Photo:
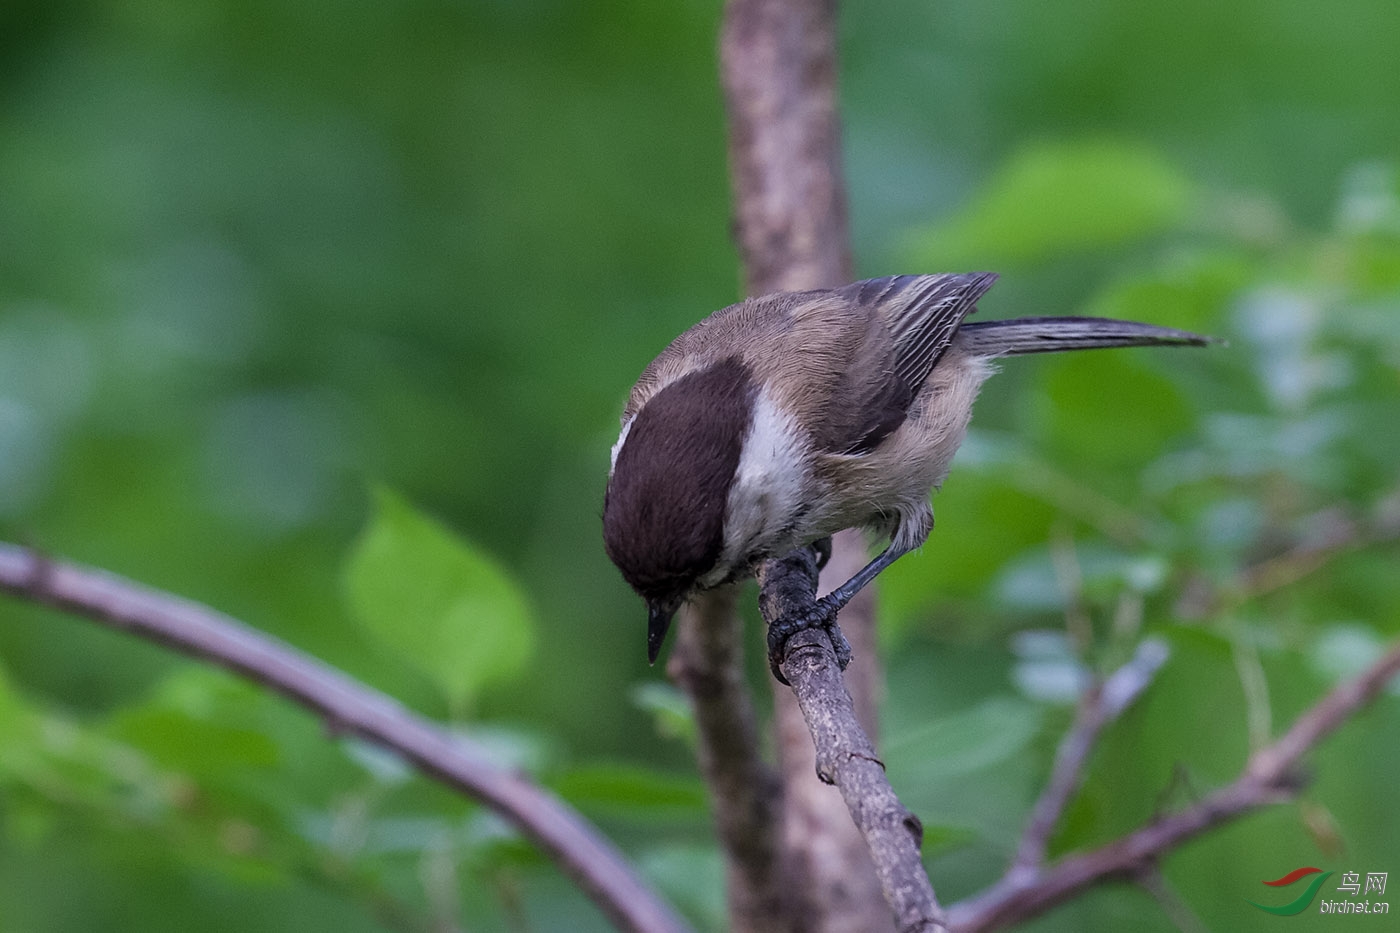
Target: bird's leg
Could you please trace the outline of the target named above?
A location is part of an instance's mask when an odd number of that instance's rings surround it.
[[[830,603],[833,617],[841,609],[862,589],[871,582],[884,570],[909,551],[892,544],[848,580],[820,600],[817,604]]]
[[[851,659],[851,648],[837,624],[837,614],[866,585],[910,549],[890,545],[847,581],[822,598],[816,601],[805,611],[796,617],[778,620],[769,626],[767,635],[770,667],[776,679],[785,685],[789,685],[779,666],[786,656],[786,643],[795,633],[811,628],[822,628],[829,634],[839,666],[844,670]]]

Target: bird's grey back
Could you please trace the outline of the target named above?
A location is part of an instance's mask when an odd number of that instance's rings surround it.
[[[770,387],[776,404],[809,429],[814,445],[820,450],[852,452],[868,451],[902,423],[909,405],[979,298],[997,279],[993,273],[892,276],[862,281],[839,289],[777,294],[750,299],[717,311],[676,338],[643,372],[634,389],[623,418],[628,421],[660,388],[687,374],[735,356],[753,373],[757,384]]]

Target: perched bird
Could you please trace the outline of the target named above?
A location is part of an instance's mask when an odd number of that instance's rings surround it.
[[[838,610],[896,559],[923,544],[933,525],[930,491],[941,485],[967,428],[977,391],[1001,356],[1052,351],[1150,345],[1204,345],[1209,339],[1189,332],[1125,321],[1075,316],[964,323],[998,276],[988,273],[895,276],[868,280],[835,289],[766,295],[721,309],[683,333],[646,367],[630,394],[613,454],[602,519],[607,554],[649,608],[648,659],[654,663],[674,613],[688,596],[750,575],[760,563],[854,526],[889,536],[889,546],[854,576],[815,604],[808,615],[770,631],[770,658],[776,671],[786,637],[810,624],[832,628]]]

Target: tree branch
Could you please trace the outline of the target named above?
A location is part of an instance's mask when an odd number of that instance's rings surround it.
[[[895,796],[873,746],[857,718],[826,631],[811,628],[795,635],[788,641],[782,672],[790,683],[815,744],[817,777],[837,787],[870,851],[881,886],[900,933],[945,933],[942,914],[920,856],[922,824]],[[817,554],[810,546],[759,567],[760,607],[768,624],[800,613],[814,603],[817,581]]]
[[[835,933],[856,929],[869,933],[894,930],[894,916],[889,910],[867,846],[837,788],[814,779],[817,769],[817,751],[795,692],[770,679],[774,697],[776,741],[784,777],[787,846],[807,887],[820,902],[822,925],[803,927],[804,931]],[[876,643],[874,586],[864,588],[840,614],[842,629],[852,648],[853,658],[843,673],[843,681],[853,703],[857,719],[871,742],[876,741],[877,705],[882,682],[882,671]],[[862,532],[849,529],[834,536],[832,555],[818,578],[818,594],[831,590],[857,572],[867,561]]]
[[[357,735],[396,753],[433,778],[489,806],[542,849],[621,930],[662,933],[688,930],[687,926],[634,871],[620,851],[563,801],[517,774],[495,767],[471,741],[451,734],[384,695],[288,645],[205,606],[157,591],[109,573],[51,560],[32,550],[0,543],[0,589],[23,599],[59,608],[225,668],[279,692],[324,717],[334,731]]]
[[[1082,783],[1084,766],[1103,728],[1123,713],[1150,684],[1169,655],[1168,647],[1160,640],[1150,639],[1140,643],[1134,658],[1117,670],[1106,680],[1087,691],[1081,702],[1073,725],[1060,744],[1049,780],[1035,805],[1013,862],[1012,871],[1033,869],[1043,864],[1048,842],[1064,810]]]
[[[720,38],[720,66],[729,130],[729,158],[734,198],[734,235],[744,266],[747,295],[842,285],[853,277],[840,149],[840,125],[837,101],[836,6],[834,0],[728,0]],[[812,780],[814,749],[802,714],[790,690],[775,689],[774,721],[782,778],[780,822],[784,870],[773,876],[789,890],[770,893],[769,899],[796,892],[802,900],[797,928],[807,933],[839,933],[853,928],[875,933],[889,924],[880,889],[863,840],[831,788]],[[875,649],[873,588],[869,588],[842,612],[842,624],[857,654],[845,680],[862,721],[873,732],[881,673]],[[854,532],[836,535],[828,573],[865,564],[867,556],[862,536]]]
[[[751,694],[744,680],[742,653],[743,620],[736,613],[734,587],[725,587],[686,607],[667,668],[668,676],[690,697],[697,726],[699,764],[711,796],[717,835],[726,861],[726,891],[731,929],[748,933],[805,930],[803,900],[787,866],[781,836],[782,787],[778,773],[761,758]]]
[[[1355,712],[1370,703],[1400,669],[1400,643],[1396,644],[1378,661],[1356,678],[1336,687],[1302,715],[1280,739],[1253,754],[1239,778],[1194,805],[1149,824],[1124,837],[1085,854],[1068,857],[1049,867],[1013,868],[1001,880],[982,893],[948,908],[950,926],[959,933],[981,933],[1024,921],[1102,881],[1113,878],[1135,877],[1180,844],[1263,806],[1291,799],[1302,783],[1297,767],[1303,756]]]
[[[735,202],[735,235],[743,261],[749,294],[840,286],[853,275],[840,151],[834,0],[728,0],[720,40],[721,71],[729,128],[729,155]]]

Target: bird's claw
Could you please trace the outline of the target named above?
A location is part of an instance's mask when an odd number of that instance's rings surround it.
[[[820,599],[796,617],[778,620],[769,626],[767,637],[770,668],[775,678],[786,686],[791,686],[781,671],[781,665],[786,657],[786,646],[791,637],[801,631],[813,628],[823,629],[829,636],[839,667],[844,671],[852,657],[852,649],[837,624],[837,607],[826,599]]]

